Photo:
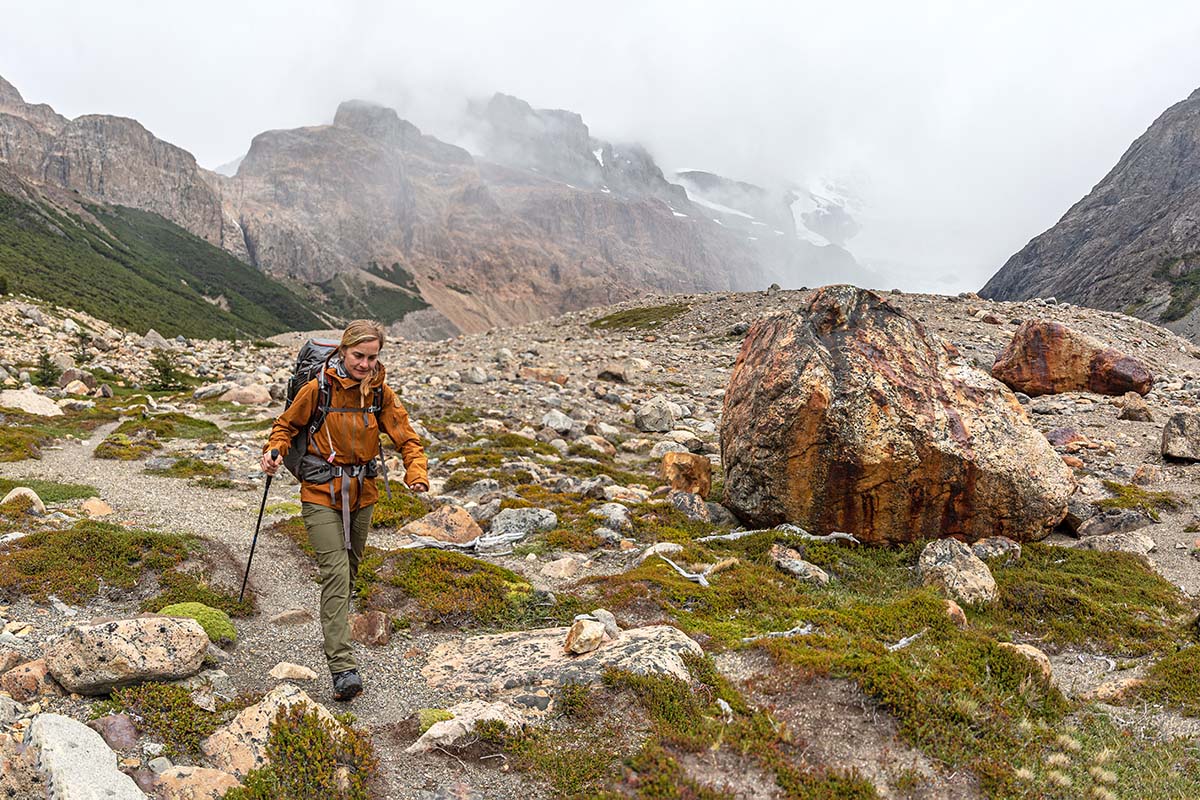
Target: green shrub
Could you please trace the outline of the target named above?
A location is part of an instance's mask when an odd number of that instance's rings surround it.
[[[267,766],[249,772],[242,785],[227,792],[224,800],[369,800],[371,782],[378,770],[378,762],[366,733],[322,717],[316,711],[302,703],[294,705],[277,715],[271,725],[267,748]],[[339,771],[344,775],[345,784],[339,779]]]
[[[159,592],[142,603],[140,610],[154,612],[166,605],[182,603],[199,603],[219,610],[233,617],[246,617],[254,614],[255,604],[252,592],[248,590],[244,599],[239,602],[235,593],[215,588],[208,583],[206,579],[178,569],[168,569],[158,577]]]
[[[161,350],[156,352],[150,363],[151,374],[148,385],[150,389],[158,391],[172,390],[180,387],[180,375],[176,357],[172,352]]]
[[[178,685],[152,682],[114,690],[109,700],[98,703],[92,709],[93,716],[97,717],[112,713],[129,713],[139,731],[164,744],[164,755],[171,758],[199,759],[203,757],[201,743],[219,727],[229,721],[238,711],[256,702],[256,698],[245,696],[230,702],[219,703],[215,712],[206,711],[195,704],[188,689]]]
[[[31,489],[46,503],[58,503],[70,500],[81,499],[100,495],[100,491],[92,485],[66,484],[29,477],[22,477],[13,479],[0,478],[0,498],[16,487],[26,487]]]
[[[46,387],[55,386],[62,372],[53,362],[47,350],[43,349],[39,353],[36,367],[33,377],[33,382],[40,386]]]

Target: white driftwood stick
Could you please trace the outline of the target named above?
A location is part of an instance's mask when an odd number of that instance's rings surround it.
[[[886,649],[891,652],[896,651],[908,646],[926,633],[929,628],[925,628],[915,634],[903,638],[897,642],[886,646]]]
[[[798,625],[786,631],[770,632],[753,636],[742,638],[742,642],[747,643],[766,638],[785,638],[791,636],[800,636],[807,635],[813,632],[814,628],[810,622],[802,625]]]
[[[838,540],[848,541],[854,544],[861,544],[860,540],[848,533],[836,531],[826,535],[814,535],[797,526],[784,523],[775,528],[740,531],[724,534],[701,537],[694,541],[700,542],[717,541],[731,541],[762,533],[782,531],[807,540],[826,542]]]
[[[693,573],[685,570],[670,559],[658,552],[658,557],[667,563],[682,577],[688,580],[695,582],[704,587],[710,586],[705,574],[701,573]]]

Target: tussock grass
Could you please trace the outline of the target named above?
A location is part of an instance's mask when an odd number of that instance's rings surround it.
[[[659,328],[690,310],[690,305],[683,303],[668,304],[627,309],[598,318],[588,323],[590,327],[601,330],[653,330]]]

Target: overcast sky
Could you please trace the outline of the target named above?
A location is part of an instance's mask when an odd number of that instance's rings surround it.
[[[435,133],[468,97],[506,91],[539,106],[578,110],[597,137],[644,142],[665,170],[690,166],[769,185],[828,178],[849,183],[862,198],[864,231],[848,247],[889,286],[950,292],[978,288],[1012,253],[1054,222],[1095,184],[1160,113],[1200,86],[1200,2],[1175,2],[745,2],[687,0],[586,3],[534,0],[306,3],[280,0],[207,0],[203,3],[1,0],[0,71],[31,102],[46,102],[67,116],[103,112],[135,117],[158,136],[186,148],[212,168],[244,153],[252,136],[262,130],[328,122],[341,99],[366,97],[395,107]]]

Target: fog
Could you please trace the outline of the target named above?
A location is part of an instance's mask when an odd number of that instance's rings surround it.
[[[305,3],[265,0],[184,4],[109,0],[103,3],[5,1],[0,40],[0,72],[31,102],[46,102],[67,116],[103,112],[134,117],[160,137],[186,148],[210,169],[238,157],[259,131],[329,122],[339,101],[357,97],[384,102],[429,132],[450,136],[466,99],[504,90],[539,106],[579,111],[596,137],[644,143],[666,171],[690,166],[769,186],[834,181],[853,190],[863,230],[847,247],[887,287],[948,292],[977,289],[1011,254],[1053,223],[1095,184],[1160,113],[1200,87],[1200,4],[1181,2],[840,3],[563,2]]]

